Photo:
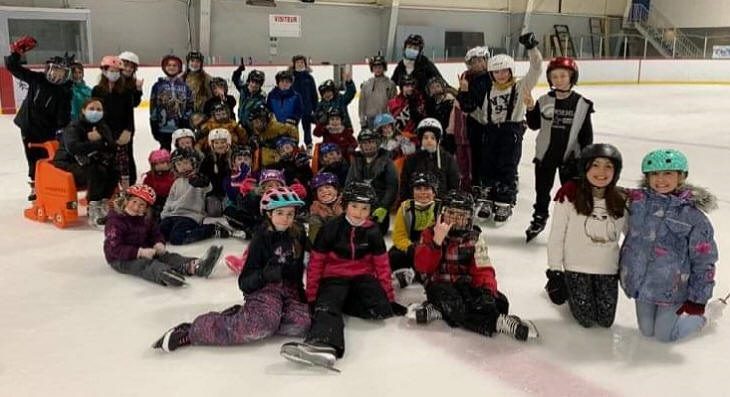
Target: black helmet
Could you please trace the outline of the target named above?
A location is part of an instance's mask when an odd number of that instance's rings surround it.
[[[381,135],[367,128],[363,128],[359,133],[357,137],[358,142],[361,142],[369,140],[374,140],[379,141]]]
[[[422,51],[424,47],[424,40],[422,36],[417,34],[410,34],[406,39],[404,43],[404,48],[410,45],[415,46],[419,48],[419,51]]]
[[[335,94],[337,94],[337,88],[334,81],[331,79],[329,79],[325,81],[317,88],[321,96],[322,95],[327,91],[331,91]]]
[[[427,172],[414,172],[411,176],[411,187],[414,188],[420,186],[425,186],[429,187],[433,189],[434,193],[437,193],[439,184],[437,177],[433,173]]]
[[[259,84],[259,85],[263,85],[265,80],[265,74],[261,71],[257,70],[253,70],[248,74],[247,78],[246,83],[252,82],[252,81]]]
[[[376,204],[377,198],[376,194],[373,188],[370,184],[362,182],[352,182],[344,188],[342,195],[342,203],[346,206],[350,202],[355,202],[369,204],[372,206]]]
[[[294,77],[292,72],[288,70],[283,70],[276,73],[275,78],[277,85],[280,81],[284,80],[288,80],[292,83],[294,81]]]
[[[474,200],[471,194],[463,191],[457,190],[450,190],[445,197],[442,202],[442,208],[454,208],[461,209],[469,211],[473,211],[475,204]]]
[[[188,62],[191,60],[197,60],[201,62],[201,63],[204,62],[204,57],[202,53],[197,51],[192,51],[187,54],[186,58],[186,62]]]
[[[369,66],[372,73],[374,66],[379,65],[383,66],[385,71],[387,71],[387,63],[385,59],[382,55],[376,55],[369,60]]]
[[[177,173],[175,165],[178,161],[189,160],[191,163],[193,170],[197,170],[199,160],[195,149],[189,148],[185,148],[181,149],[176,149],[171,155],[171,163],[173,166],[173,171]]]
[[[233,145],[231,150],[233,158],[241,156],[246,156],[251,157],[252,153],[250,147],[248,146],[237,145]]]
[[[613,163],[614,169],[614,175],[611,183],[614,184],[618,181],[622,167],[622,158],[621,154],[617,148],[611,144],[599,143],[589,145],[582,149],[579,159],[580,169],[581,175],[585,175],[586,172],[595,158],[601,157],[609,159]]]
[[[213,90],[215,86],[219,86],[223,87],[224,91],[227,92],[228,90],[228,85],[226,80],[220,77],[215,77],[211,79],[210,84],[211,91]]]
[[[344,118],[344,112],[338,107],[332,107],[328,110],[327,115],[328,119],[332,117],[338,117],[342,119]]]
[[[216,113],[221,112],[225,112],[226,116],[230,117],[230,109],[226,103],[222,102],[216,102],[212,107],[208,116],[210,116],[215,117]]]
[[[267,106],[263,103],[259,103],[249,112],[249,122],[253,122],[253,120],[260,119],[264,119],[267,123],[270,117],[270,112]]]
[[[416,81],[414,77],[410,74],[406,74],[401,77],[401,78],[399,82],[399,87],[401,87],[401,88],[406,85],[416,85]]]

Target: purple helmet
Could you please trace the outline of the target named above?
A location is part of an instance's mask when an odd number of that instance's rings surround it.
[[[274,169],[262,169],[259,180],[259,186],[268,181],[276,181],[281,182],[282,186],[286,185],[283,173],[282,171]]]
[[[316,191],[319,187],[327,185],[331,185],[338,189],[339,189],[339,182],[337,177],[335,174],[328,172],[320,172],[314,176],[310,183],[312,190]]]
[[[340,148],[337,144],[333,143],[324,143],[320,145],[319,152],[321,156],[323,156],[329,153],[334,152],[341,152]]]
[[[276,148],[279,149],[285,145],[290,144],[288,145],[292,145],[295,149],[297,146],[297,140],[289,136],[281,136],[276,142]]]

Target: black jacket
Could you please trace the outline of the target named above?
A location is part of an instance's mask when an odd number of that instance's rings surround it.
[[[373,209],[382,207],[383,208],[390,209],[394,204],[398,190],[398,177],[396,169],[389,152],[380,147],[378,153],[373,161],[368,164],[362,152],[357,151],[353,156],[344,187],[351,182],[364,182],[370,184],[374,189],[379,201],[377,205],[373,206]]]
[[[115,167],[116,144],[112,132],[103,120],[93,125],[82,118],[71,122],[64,130],[62,136],[62,142],[53,160],[53,164],[60,168],[68,170],[72,165],[77,164],[82,166],[92,163],[103,163],[108,166]],[[89,140],[87,134],[95,127],[102,136],[101,140],[93,142]]]
[[[39,142],[54,139],[56,131],[67,126],[70,120],[72,89],[72,81],[61,85],[51,84],[46,78],[45,73],[32,71],[22,66],[20,62],[20,54],[13,53],[5,57],[5,66],[13,76],[27,84],[27,94],[13,122],[20,128],[24,138],[34,142]]]
[[[221,197],[225,197],[224,178],[229,177],[231,172],[229,162],[228,155],[217,155],[212,152],[212,148],[206,151],[204,159],[201,163],[199,172],[209,178],[212,188],[211,192],[208,193],[209,196]]]
[[[405,160],[401,175],[401,180],[400,197],[401,201],[412,198],[413,194],[411,184],[411,175],[415,172],[429,172],[437,176],[439,180],[439,188],[437,193],[438,197],[444,197],[449,190],[457,189],[459,184],[459,171],[458,166],[454,157],[442,148],[439,148],[436,152],[430,153],[424,150],[420,150]],[[440,168],[436,158],[437,154],[440,158]]]
[[[430,79],[434,77],[442,77],[435,65],[424,55],[419,55],[415,61],[414,68],[412,75],[417,83],[417,89],[422,93],[426,93],[427,84]],[[396,67],[391,78],[395,83],[396,85],[400,86],[400,81],[406,74],[406,68],[402,59]]]
[[[459,91],[457,98],[460,105],[461,110],[466,113],[469,113],[483,106],[487,93],[491,90],[492,82],[490,75],[487,72],[468,78],[469,86],[469,91]]]
[[[98,84],[92,90],[92,96],[101,99],[104,110],[104,120],[111,130],[115,138],[118,138],[125,129],[131,132],[135,132],[134,118],[134,114],[136,90],[130,90],[126,88],[121,92],[104,92]],[[116,83],[121,85],[121,80]]]

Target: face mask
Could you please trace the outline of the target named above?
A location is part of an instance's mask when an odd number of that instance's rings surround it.
[[[287,226],[283,226],[277,225],[272,223],[274,227],[274,229],[278,232],[283,232],[287,230],[288,228]]]
[[[429,153],[435,153],[437,150],[438,146],[432,147],[430,147],[422,146],[423,150],[427,151]]]
[[[410,60],[414,60],[418,57],[419,53],[419,52],[417,49],[407,48],[404,51],[404,56],[405,58]]]
[[[346,215],[345,217],[348,222],[351,226],[358,227],[364,224],[365,220],[358,222],[357,223],[350,218]]]
[[[295,71],[300,72],[306,71],[306,67],[297,67],[296,66]]]
[[[120,77],[120,72],[118,71],[110,71],[108,70],[103,72],[104,75],[108,80],[112,82],[116,82]]]
[[[103,111],[91,110],[85,110],[83,113],[86,120],[93,124],[99,122],[103,117]]]
[[[200,70],[200,67],[197,67],[189,65],[188,67],[190,71],[195,72],[196,72]]]

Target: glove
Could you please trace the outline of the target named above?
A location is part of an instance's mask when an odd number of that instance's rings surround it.
[[[145,248],[139,247],[137,257],[140,258],[153,259],[156,253],[155,249],[153,248]]]
[[[521,44],[528,50],[530,50],[536,47],[539,43],[539,41],[537,41],[533,32],[529,32],[520,36],[518,40],[520,44]]]
[[[309,163],[310,157],[304,152],[300,152],[295,155],[294,160],[296,166],[301,167],[305,167],[303,166],[309,167]]]
[[[277,283],[282,281],[282,265],[276,261],[278,260],[273,258],[268,261],[263,270],[263,279],[268,283]]]
[[[388,215],[388,212],[386,208],[381,207],[376,209],[372,212],[372,217],[376,219],[378,223],[382,223],[387,215]]]
[[[548,269],[546,273],[548,280],[545,286],[545,291],[547,292],[550,299],[554,304],[559,305],[564,304],[568,296],[567,286],[565,282],[565,274],[561,271],[556,271]]]
[[[569,181],[562,185],[556,194],[554,200],[558,202],[563,203],[566,199],[571,202],[574,202],[576,197],[577,191],[577,184],[571,181]]]
[[[17,53],[21,55],[33,49],[37,46],[37,40],[30,36],[23,36],[14,42],[10,44],[10,49],[12,53]]]
[[[166,251],[166,247],[164,243],[160,242],[157,242],[153,247],[154,251],[155,249],[156,254],[161,255],[165,253]]]
[[[290,185],[290,189],[299,196],[300,199],[306,199],[307,195],[307,191],[305,187],[300,183],[296,180],[294,183]]]
[[[194,187],[199,188],[203,188],[207,187],[210,183],[209,179],[204,175],[200,174],[196,174],[190,177],[189,178],[189,183]]]
[[[244,64],[242,63],[240,64],[239,65],[236,70],[240,72],[245,71],[246,68]],[[241,59],[241,62],[243,62],[243,59]]]
[[[408,310],[406,307],[396,302],[392,302],[390,303],[393,314],[393,315],[398,316],[405,316]]]
[[[256,188],[257,184],[257,182],[256,178],[249,177],[245,179],[244,179],[243,183],[240,185],[239,190],[242,195],[246,195],[247,194]]]
[[[676,312],[677,316],[685,313],[689,315],[693,315],[702,316],[705,311],[705,304],[701,304],[689,301],[686,301]]]

